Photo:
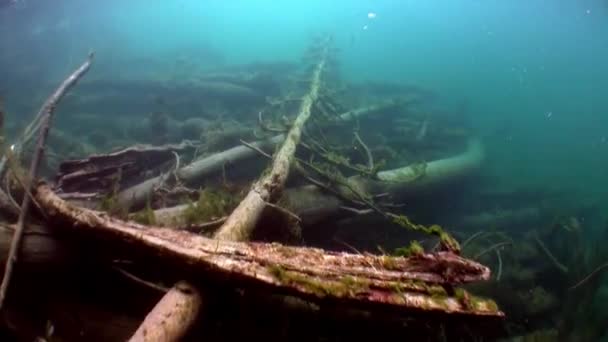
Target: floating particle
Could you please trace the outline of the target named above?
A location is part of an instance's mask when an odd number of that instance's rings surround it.
[[[367,15],[369,19],[375,19],[377,15],[375,12],[369,12]]]

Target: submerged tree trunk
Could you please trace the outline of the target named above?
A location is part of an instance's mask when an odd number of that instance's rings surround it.
[[[73,206],[61,199],[45,184],[37,187],[36,198],[52,222],[72,228],[83,234],[94,236],[103,236],[109,242],[129,247],[132,253],[140,252],[150,256],[161,255],[164,260],[199,274],[204,273],[211,279],[219,279],[244,286],[263,288],[269,291],[302,296],[311,300],[327,300],[358,305],[372,310],[381,309],[418,310],[426,312],[497,316],[502,315],[491,301],[476,299],[470,303],[451,296],[449,291],[423,284],[435,284],[442,287],[490,279],[489,268],[449,252],[440,252],[433,254],[417,254],[410,258],[330,252],[308,247],[290,247],[272,243],[253,243],[235,242],[204,238],[187,232],[154,227],[148,227],[110,217],[101,212]],[[444,294],[440,300],[432,296],[434,289]]]

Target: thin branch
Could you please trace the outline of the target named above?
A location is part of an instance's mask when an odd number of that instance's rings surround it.
[[[370,173],[373,173],[375,168],[373,156],[370,149],[368,147],[359,136],[358,132],[354,132],[354,135],[355,139],[361,146],[364,150],[366,154],[368,161],[368,168]]]
[[[340,206],[339,208],[346,211],[353,213],[357,215],[365,215],[369,214],[374,213],[374,210],[370,209],[359,209],[346,206]]]
[[[478,231],[465,240],[461,245],[462,249],[463,249],[470,243],[477,238],[486,233],[485,231]]]
[[[158,291],[162,293],[165,293],[169,291],[169,288],[164,287],[160,285],[144,280],[121,268],[117,266],[113,266],[112,268],[117,271],[123,275],[127,278],[135,282]]]
[[[477,260],[482,256],[499,248],[508,245],[512,244],[511,243],[510,241],[507,241],[503,242],[497,243],[489,247],[476,255],[471,259],[473,260]]]
[[[553,263],[559,270],[565,273],[568,273],[568,268],[560,262],[559,261],[551,252],[539,238],[536,234],[534,234],[534,238],[541,248],[541,249]]]
[[[263,151],[259,148],[241,139],[239,141],[245,146],[257,152],[263,156],[267,158],[272,159],[272,156],[269,154]]]
[[[498,267],[496,278],[496,281],[500,281],[502,275],[502,271],[503,265],[500,249],[495,249],[496,255],[497,255]]]
[[[190,232],[201,233],[202,233],[208,230],[219,227],[220,226],[226,221],[227,217],[228,216],[224,216],[215,220],[202,223],[189,225],[182,229]],[[183,228],[176,228],[178,230]]]
[[[608,268],[608,262],[598,267],[588,275],[576,284],[571,287],[570,286],[570,290],[573,290],[577,288],[585,283],[594,276],[598,273],[604,269]]]
[[[300,222],[302,221],[300,217],[296,214],[287,209],[272,203],[268,202],[266,202],[266,205],[290,217],[291,217],[298,222]]]
[[[38,113],[41,121],[37,147],[34,152],[29,172],[29,178],[25,187],[26,191],[30,188],[33,181],[37,176],[39,167],[42,159],[48,136],[54,111],[59,102],[65,95],[89,69],[93,59],[93,53],[90,53],[85,62],[66,79],[46,101]],[[0,288],[0,311],[3,308],[8,288],[21,244],[25,225],[31,202],[31,197],[27,194],[23,199],[21,207],[21,211],[18,220],[17,227],[12,239],[8,257],[6,263],[5,271]]]
[[[287,132],[287,129],[280,129],[268,126],[264,121],[263,118],[263,111],[259,111],[258,116],[258,122],[260,127],[265,131],[276,133],[281,133],[283,134]]]

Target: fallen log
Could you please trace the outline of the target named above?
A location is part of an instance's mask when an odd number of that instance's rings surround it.
[[[363,189],[369,193],[380,193],[389,192],[396,195],[404,195],[413,194],[423,189],[427,190],[439,186],[461,179],[472,174],[475,170],[479,169],[484,158],[484,152],[482,143],[477,138],[470,138],[464,152],[451,157],[428,162],[422,165],[414,165],[388,170],[378,172],[376,176],[378,180],[365,179],[359,176],[351,177],[349,183]]]
[[[417,164],[378,173],[381,180],[375,180],[368,177],[355,176],[349,177],[346,181],[350,188],[343,186],[337,186],[339,192],[346,198],[352,198],[352,193],[350,189],[360,189],[371,194],[376,193],[387,193],[393,198],[409,196],[432,190],[439,186],[455,182],[473,174],[480,167],[483,160],[483,147],[477,139],[471,139],[463,152],[450,157],[431,161],[426,164],[424,171],[418,171]],[[281,201],[284,205],[301,218],[302,226],[309,226],[324,220],[341,212],[350,214],[342,209],[350,204],[331,193],[327,192],[315,185],[307,185],[284,190]],[[184,224],[183,219],[185,210],[189,210],[189,205],[180,205],[175,207],[161,209],[154,211],[156,222],[166,226],[179,226]]]
[[[316,66],[312,76],[310,89],[302,101],[295,120],[286,137],[281,147],[273,158],[272,165],[269,173],[263,176],[256,182],[243,200],[231,214],[216,234],[216,238],[225,240],[238,241],[248,240],[268,203],[276,201],[279,197],[287,180],[296,149],[300,141],[303,129],[312,112],[312,108],[318,97],[320,92],[322,77],[325,70],[329,47],[324,45],[321,59]]]
[[[189,185],[196,185],[209,176],[219,172],[226,166],[230,166],[260,156],[257,152],[246,146],[240,145],[231,148],[194,161],[178,170],[175,174],[179,181]],[[122,206],[131,207],[141,207],[151,195],[154,189],[163,182],[162,176],[157,176],[125,189],[119,193],[118,201]],[[378,112],[399,105],[399,102],[391,100],[377,104],[358,108],[340,114],[340,120],[345,121],[349,121]],[[285,140],[285,134],[280,134],[266,140],[251,143],[252,146],[261,149],[271,149]]]
[[[315,248],[289,247],[274,243],[246,243],[210,239],[185,232],[155,227],[149,227],[113,218],[102,212],[76,207],[61,199],[44,183],[37,187],[35,197],[48,217],[49,222],[74,229],[82,233],[104,238],[125,246],[130,246],[129,250],[142,252],[149,256],[162,256],[163,260],[172,262],[188,271],[191,276],[204,274],[208,279],[220,279],[236,286],[251,286],[275,292],[294,295],[315,301],[321,300],[359,306],[372,310],[389,310],[499,317],[504,316],[492,301],[465,296],[458,293],[450,294],[448,288],[454,285],[490,279],[490,270],[486,267],[448,252],[418,255],[410,258],[330,252]]]

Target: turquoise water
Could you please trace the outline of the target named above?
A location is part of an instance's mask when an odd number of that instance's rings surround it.
[[[477,1],[472,0],[284,1],[259,0],[241,1],[150,0],[66,1],[22,1],[0,9],[0,94],[6,107],[8,127],[16,129],[30,118],[53,87],[83,61],[88,51],[95,50],[96,61],[86,79],[176,79],[230,65],[282,61],[297,64],[314,34],[331,33],[335,37],[342,77],[349,82],[379,82],[400,83],[427,90],[441,98],[440,105],[450,109],[465,108],[474,130],[483,140],[487,157],[483,165],[484,178],[493,190],[542,189],[565,193],[572,206],[594,206],[594,223],[584,224],[586,217],[564,211],[563,215],[581,221],[590,236],[608,228],[608,97],[608,1],[493,0]],[[74,130],[69,121],[58,118],[58,129]],[[598,285],[597,298],[604,298],[608,285],[604,276],[603,286]],[[605,314],[593,313],[588,314],[608,326]],[[556,322],[559,310],[546,312]],[[109,100],[106,107],[121,111]]]
[[[180,57],[201,57],[197,68],[204,69],[211,63],[240,63],[261,60],[297,60],[313,33],[332,32],[341,46],[344,75],[353,80],[377,80],[402,82],[430,89],[456,102],[466,100],[477,125],[487,137],[496,170],[506,182],[542,182],[596,193],[602,191],[598,184],[605,184],[608,116],[603,92],[608,82],[608,68],[605,62],[608,46],[605,41],[607,5],[600,1],[582,1],[558,4],[550,1],[422,1],[335,1],[330,5],[323,1],[288,2],[262,1],[201,2],[197,1],[152,2],[148,1],[105,1],[102,5],[80,1],[64,1],[52,4],[27,0],[22,9],[1,12],[3,65],[37,69],[31,76],[51,82],[62,77],[78,63],[89,49],[94,49],[100,58],[91,74],[161,73],[171,67],[170,61]],[[23,56],[29,63],[13,64]],[[370,11],[378,15],[373,19],[367,18]]]

